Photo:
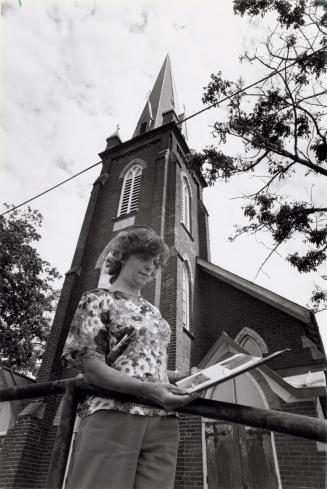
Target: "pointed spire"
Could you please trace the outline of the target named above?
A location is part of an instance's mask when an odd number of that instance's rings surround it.
[[[164,121],[163,114],[174,111],[177,117],[179,113],[178,102],[177,95],[172,75],[171,64],[169,55],[167,54],[158,76],[144,108],[135,130],[133,137],[153,129],[162,125]]]

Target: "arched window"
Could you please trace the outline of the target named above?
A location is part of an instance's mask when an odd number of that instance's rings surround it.
[[[127,172],[124,178],[120,200],[118,211],[118,216],[130,213],[138,209],[138,204],[140,189],[142,174],[142,165],[136,164],[131,167]]]
[[[248,327],[244,327],[237,335],[234,340],[243,348],[251,354],[262,358],[263,354],[270,353],[266,343],[260,335],[254,330]]]
[[[191,227],[190,209],[191,195],[189,185],[187,180],[184,176],[182,183],[182,223],[184,224],[188,231],[190,231]]]
[[[190,328],[190,320],[191,298],[191,285],[190,274],[188,266],[186,263],[183,263],[182,287],[182,291],[183,297],[182,295],[183,315],[183,325],[188,331]]]
[[[260,347],[256,341],[251,337],[249,336],[245,336],[242,341],[241,344],[242,348],[252,355],[258,357],[262,357],[262,353]]]

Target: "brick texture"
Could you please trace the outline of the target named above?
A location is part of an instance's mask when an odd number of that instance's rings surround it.
[[[163,316],[170,324],[172,331],[169,368],[187,368],[198,364],[215,342],[223,330],[234,339],[245,327],[253,330],[262,338],[269,352],[286,347],[292,348],[290,354],[269,364],[274,369],[321,367],[321,360],[313,358],[311,349],[303,347],[302,338],[305,334],[304,325],[290,316],[198,270],[195,258],[210,259],[207,212],[202,201],[202,178],[188,169],[185,156],[189,149],[174,123],[173,122],[118,145],[100,154],[103,164],[101,174],[94,184],[71,267],[66,277],[48,342],[38,380],[45,381],[75,375],[71,370],[63,372],[60,357],[76,307],[82,293],[97,286],[100,272],[96,265],[101,254],[114,235],[113,226],[127,217],[135,217],[135,224],[146,224],[162,234],[172,253],[166,268],[141,291],[146,299],[159,306]],[[0,486],[6,489],[44,489],[56,431],[53,421],[60,399],[53,396],[47,400],[43,418],[22,417],[2,442],[2,472]],[[315,443],[295,440],[291,437],[276,435],[276,449],[283,489],[294,487],[306,489],[323,487],[324,475],[324,452],[319,452]],[[203,471],[201,425],[201,418],[182,415],[180,419],[180,444],[176,477],[176,489],[203,487]],[[116,218],[123,179],[122,172],[136,158],[144,161],[138,211],[121,218]],[[188,263],[191,275],[192,301],[190,332],[185,331],[182,322],[182,269],[184,261]],[[263,380],[257,377],[270,407],[315,416],[313,402],[282,405]],[[182,211],[181,202],[183,176],[187,176],[191,191],[191,230],[187,231],[181,222]]]

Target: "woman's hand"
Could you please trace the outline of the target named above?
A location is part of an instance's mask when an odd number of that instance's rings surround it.
[[[118,371],[107,365],[103,362],[95,358],[84,358],[83,365],[86,382],[93,384],[105,389],[143,397],[160,405],[165,409],[174,409],[189,403],[193,400],[193,396],[186,393],[185,390],[174,385],[151,382],[141,381]]]
[[[201,370],[196,367],[192,367],[191,369],[184,369],[186,370],[179,369],[172,371],[174,370],[168,370],[168,375],[170,382],[174,383],[196,373],[200,372]]]
[[[185,390],[174,385],[170,384],[153,383],[145,382],[144,385],[145,390],[142,394],[142,396],[146,397],[150,400],[155,402],[165,409],[174,409],[185,405],[192,401],[194,397],[186,392]]]

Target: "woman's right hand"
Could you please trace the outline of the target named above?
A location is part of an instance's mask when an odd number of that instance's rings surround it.
[[[142,395],[152,401],[158,404],[165,409],[174,409],[185,405],[192,401],[194,397],[186,392],[185,390],[176,386],[172,384],[167,384],[144,382],[144,391]]]

